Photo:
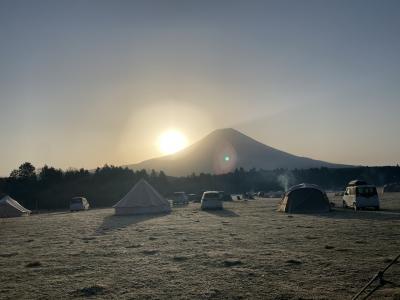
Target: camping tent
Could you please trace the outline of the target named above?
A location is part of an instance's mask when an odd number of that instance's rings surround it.
[[[386,193],[396,192],[400,192],[400,183],[388,183],[390,184],[385,184],[383,188],[383,192]]]
[[[116,215],[141,214],[164,213],[171,211],[170,203],[164,198],[145,180],[141,179],[119,202],[114,205]]]
[[[278,208],[278,211],[286,212],[291,213],[322,213],[330,211],[330,204],[326,194],[323,190],[316,185],[308,184],[303,183],[292,187],[286,192]]]
[[[1,218],[14,217],[26,216],[30,214],[32,212],[21,205],[15,200],[10,197],[10,196],[7,195],[0,199],[0,216]]]

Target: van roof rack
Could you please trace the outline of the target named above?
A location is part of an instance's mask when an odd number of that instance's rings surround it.
[[[348,186],[355,186],[364,185],[368,185],[368,184],[365,180],[361,180],[358,179],[354,180],[353,180],[348,183]]]

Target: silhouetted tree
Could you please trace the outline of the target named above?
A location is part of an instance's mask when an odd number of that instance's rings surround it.
[[[35,168],[30,162],[26,162],[22,164],[21,164],[17,170],[13,170],[10,174],[10,176],[11,178],[24,180],[27,179],[36,179]]]
[[[46,164],[41,170],[39,174],[39,179],[44,182],[47,182],[52,183],[61,181],[63,177],[63,171],[60,169],[56,169],[53,167],[48,167]]]

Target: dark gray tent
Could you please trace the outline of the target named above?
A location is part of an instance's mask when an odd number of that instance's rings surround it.
[[[303,183],[292,187],[285,194],[278,208],[278,212],[279,211],[290,213],[324,213],[330,211],[330,204],[327,196],[325,192],[320,188],[316,185],[308,184]]]

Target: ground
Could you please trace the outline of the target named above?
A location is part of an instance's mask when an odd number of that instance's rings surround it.
[[[20,218],[0,219],[0,299],[59,299],[89,297],[105,299],[349,299],[379,270],[388,264],[400,251],[400,193],[382,197],[382,211],[363,211],[355,212],[349,209],[336,208],[332,213],[317,215],[291,215],[275,212],[279,199],[259,199],[251,201],[237,201],[225,203],[225,210],[220,212],[201,212],[197,203],[182,208],[174,208],[171,214],[155,216],[123,217],[113,216],[113,209],[97,209],[76,213],[62,212],[43,214]],[[400,299],[400,264],[396,264],[385,275],[385,279],[394,282],[377,291],[373,298]],[[332,201],[340,203],[339,197],[332,197]]]

